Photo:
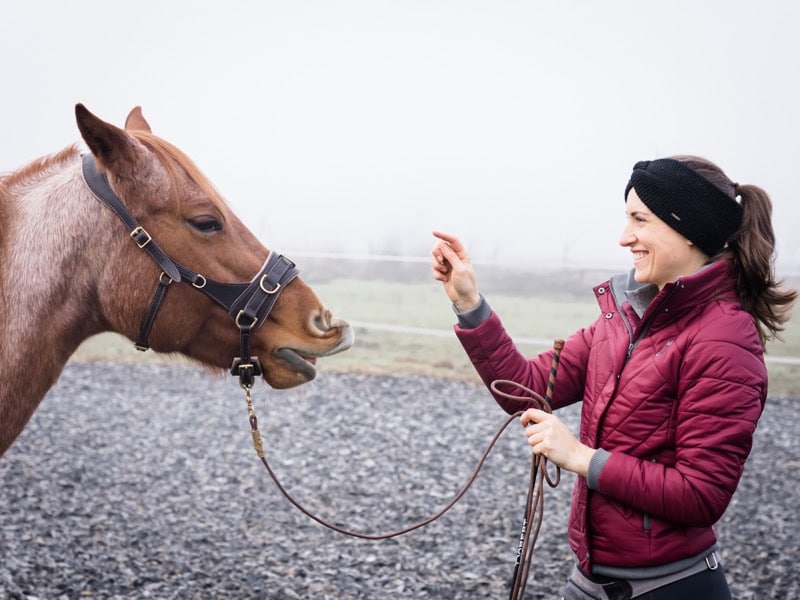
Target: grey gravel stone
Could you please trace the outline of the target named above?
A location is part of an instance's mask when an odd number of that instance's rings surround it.
[[[451,511],[434,523],[400,537],[381,541],[355,539],[327,530],[295,509],[280,495],[253,450],[243,392],[232,378],[215,377],[194,366],[126,365],[71,362],[26,429],[0,462],[0,598],[29,599],[118,598],[262,598],[266,599],[457,598],[507,598],[528,483],[530,454],[516,422],[503,434],[471,489]],[[381,533],[419,522],[446,504],[463,485],[492,436],[506,418],[482,386],[427,378],[322,373],[315,381],[294,390],[275,391],[261,384],[252,393],[268,458],[282,482],[298,500],[325,519],[363,533]],[[770,398],[741,485],[718,529],[725,567],[736,599],[800,598],[796,511],[800,453],[794,399]],[[557,489],[545,488],[545,520],[536,547],[526,598],[558,598],[571,564],[565,529],[573,477],[566,473]],[[559,415],[575,429],[578,411],[569,409]]]

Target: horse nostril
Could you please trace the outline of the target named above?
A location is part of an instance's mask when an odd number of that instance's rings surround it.
[[[331,316],[330,311],[326,309],[321,311],[314,317],[313,322],[313,326],[321,333],[327,332],[330,328],[330,324]]]

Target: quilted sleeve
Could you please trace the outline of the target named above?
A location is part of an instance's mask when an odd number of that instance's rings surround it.
[[[506,331],[495,312],[490,317],[473,330],[455,326],[455,332],[477,372],[488,388],[494,380],[511,380],[545,396],[554,350],[550,349],[532,358],[528,358],[520,352]],[[582,399],[585,377],[585,370],[591,343],[592,327],[578,331],[568,338],[561,353],[552,408],[558,408]],[[510,414],[529,408],[529,403],[523,399],[517,402],[495,394],[495,399],[504,410]],[[515,389],[502,390],[517,395],[519,391]]]

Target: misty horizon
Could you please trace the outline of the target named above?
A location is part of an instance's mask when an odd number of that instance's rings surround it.
[[[78,101],[103,120],[121,126],[132,107],[140,105],[154,132],[189,154],[264,245],[283,251],[425,256],[432,245],[434,228],[460,236],[475,261],[532,266],[629,268],[629,254],[617,244],[624,221],[623,190],[635,161],[677,154],[699,154],[719,164],[734,181],[762,186],[773,198],[779,275],[800,272],[800,203],[795,201],[795,159],[800,153],[800,79],[786,75],[798,71],[800,40],[792,29],[800,18],[800,4],[736,0],[720,6],[679,0],[664,7],[623,2],[552,4],[442,0],[433,2],[327,1],[232,3],[143,1],[130,8],[94,0],[13,4],[0,25],[0,46],[8,92],[0,97],[0,172],[7,172],[80,141],[73,110]]]

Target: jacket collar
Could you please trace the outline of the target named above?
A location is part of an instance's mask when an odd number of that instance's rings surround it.
[[[665,286],[661,291],[655,285],[636,282],[634,276],[635,271],[631,269],[629,273],[614,275],[610,281],[610,287],[620,306],[626,299],[641,319],[649,307],[658,306],[665,298],[671,298],[683,305],[695,305],[716,298],[735,298],[732,267],[729,261],[721,260],[706,265],[691,275],[683,276]]]

